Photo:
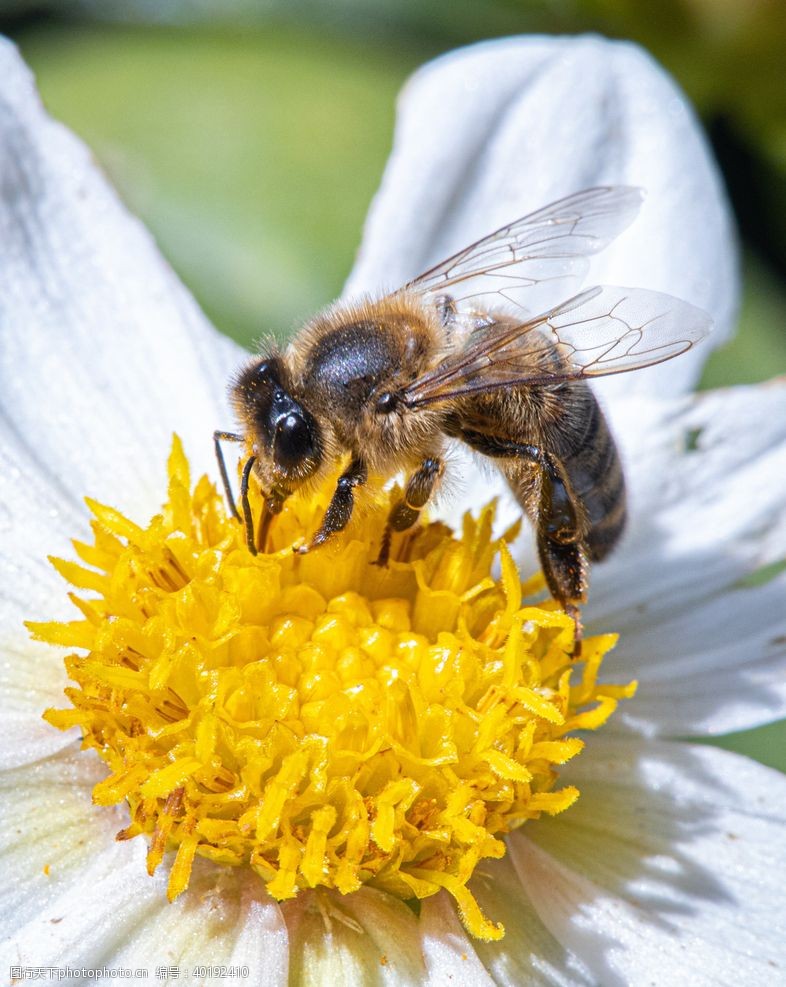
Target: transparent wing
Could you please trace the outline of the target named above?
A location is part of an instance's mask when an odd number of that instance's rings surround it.
[[[618,186],[593,188],[579,192],[508,224],[455,254],[411,281],[400,290],[425,295],[449,294],[461,308],[471,302],[475,307],[488,308],[503,300],[525,310],[542,308],[576,289],[587,274],[589,256],[601,250],[634,220],[643,198],[642,190],[634,187]]]
[[[451,355],[412,384],[402,395],[406,406],[415,408],[471,394],[486,392],[512,386],[544,385],[614,374],[639,369],[668,360],[688,350],[708,333],[713,323],[705,312],[673,297],[648,290],[606,286],[591,288],[530,321],[516,324],[506,321],[474,332],[463,349]]]

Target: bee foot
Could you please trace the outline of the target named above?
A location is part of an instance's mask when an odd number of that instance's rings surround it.
[[[572,659],[577,660],[581,658],[582,652],[583,625],[579,608],[574,605],[566,605],[565,612],[573,619],[575,628],[574,635],[574,644],[572,654]]]
[[[295,547],[293,550],[296,554],[302,555],[306,555],[320,547],[328,540],[328,536],[321,532],[317,532],[317,534],[308,542]]]

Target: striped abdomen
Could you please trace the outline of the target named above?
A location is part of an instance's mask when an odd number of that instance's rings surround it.
[[[589,530],[585,540],[590,559],[594,561],[602,560],[616,544],[622,533],[626,519],[626,497],[624,477],[617,448],[599,404],[589,388],[581,385],[571,385],[564,410],[569,427],[560,427],[555,450],[566,471],[574,492],[584,505],[589,523]]]

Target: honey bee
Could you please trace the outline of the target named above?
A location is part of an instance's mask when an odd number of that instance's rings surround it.
[[[625,482],[616,445],[587,379],[648,367],[684,353],[708,332],[712,324],[706,313],[673,297],[643,289],[596,286],[546,309],[584,279],[590,258],[633,222],[643,195],[632,187],[600,187],[579,192],[493,232],[384,297],[334,305],[311,319],[284,350],[273,348],[241,369],[231,385],[231,398],[242,431],[213,433],[219,466],[233,515],[245,525],[248,548],[253,554],[266,546],[269,525],[290,495],[344,457],[349,457],[319,528],[297,552],[311,551],[348,526],[358,490],[371,475],[389,478],[405,470],[408,476],[401,498],[389,512],[377,563],[387,565],[394,535],[412,528],[443,477],[445,441],[456,438],[495,463],[535,529],[540,562],[550,594],[575,620],[580,635],[579,608],[587,597],[588,563],[603,560],[620,539],[626,520]],[[245,444],[248,454],[242,473],[239,511],[234,501],[220,444],[223,439]],[[264,511],[255,531],[247,490],[252,472],[264,493]]]

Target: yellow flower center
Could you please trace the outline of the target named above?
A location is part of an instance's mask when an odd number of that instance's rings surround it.
[[[167,888],[172,899],[187,887],[195,853],[221,864],[250,865],[278,901],[321,885],[347,895],[367,883],[405,899],[425,898],[444,888],[455,898],[465,927],[478,938],[498,939],[504,931],[485,917],[466,885],[480,859],[504,855],[502,835],[528,820],[567,809],[579,795],[575,787],[557,787],[556,769],[584,746],[571,732],[600,726],[633,687],[597,684],[601,656],[616,642],[612,635],[585,640],[581,662],[572,660],[574,623],[551,602],[522,607],[522,595],[543,587],[537,579],[523,588],[504,540],[492,540],[492,508],[464,521],[461,539],[435,522],[396,539],[389,568],[374,567],[389,499],[353,522],[351,533],[304,557],[291,548],[317,528],[331,491],[329,483],[314,495],[293,497],[273,524],[270,552],[251,556],[241,526],[229,516],[215,488],[204,476],[192,491],[187,460],[177,439],[169,461],[168,503],[144,529],[111,508],[92,502],[94,543],[73,543],[82,563],[52,560],[59,572],[85,595],[71,597],[83,616],[74,622],[29,624],[36,638],[81,650],[66,657],[72,707],[43,714],[56,728],[80,727],[84,746],[95,750],[112,772],[92,793],[99,806],[127,801],[132,822],[117,838],[149,837],[148,869],[152,874],[168,850],[176,851]],[[500,559],[501,579],[491,577],[495,556]]]

